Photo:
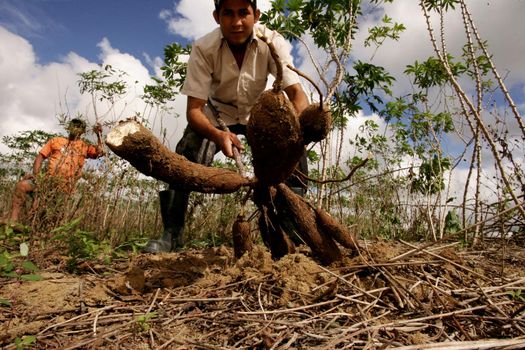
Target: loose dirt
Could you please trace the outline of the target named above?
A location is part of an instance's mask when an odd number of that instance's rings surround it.
[[[259,245],[239,259],[235,259],[232,249],[225,247],[152,255],[139,254],[112,264],[84,264],[81,274],[65,274],[57,254],[48,261],[49,265],[41,274],[44,280],[23,282],[5,278],[1,279],[0,298],[10,301],[11,306],[0,306],[0,347],[15,349],[14,338],[35,335],[36,341],[31,348],[184,349],[286,349],[374,348],[425,344],[483,342],[495,348],[499,346],[525,346],[525,300],[521,293],[525,286],[525,253],[523,248],[495,243],[476,251],[459,249],[457,244],[432,246],[427,253],[421,251],[406,255],[412,248],[406,244],[383,241],[360,241],[360,255],[347,254],[339,264],[324,268],[311,258],[307,247],[274,262],[265,247]]]

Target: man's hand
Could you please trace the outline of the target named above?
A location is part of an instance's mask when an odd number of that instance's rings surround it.
[[[97,123],[93,126],[92,131],[98,136],[100,136],[102,132],[102,125],[99,123]]]
[[[27,173],[29,174],[25,174],[22,179],[23,180],[33,180],[35,179],[35,175],[31,173]]]
[[[242,151],[244,148],[241,143],[237,136],[233,133],[220,130],[217,130],[217,133],[212,141],[216,143],[219,148],[220,148],[224,155],[230,158],[234,158],[233,146],[239,150]]]
[[[98,157],[101,157],[105,155],[104,146],[103,148],[102,139],[102,125],[98,122],[93,126],[92,131],[96,134],[97,138],[97,143],[96,147],[98,155]]]

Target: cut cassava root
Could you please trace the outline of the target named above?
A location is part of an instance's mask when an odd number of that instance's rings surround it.
[[[131,165],[144,174],[171,184],[176,187],[188,191],[194,191],[206,193],[231,193],[251,184],[253,180],[247,179],[230,170],[204,166],[190,161],[183,156],[172,152],[162,144],[158,140],[149,130],[134,120],[130,119],[120,123],[107,134],[106,143],[114,153],[130,162]]]

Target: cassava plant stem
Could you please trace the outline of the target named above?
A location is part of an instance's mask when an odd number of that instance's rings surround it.
[[[319,109],[322,110],[323,108],[323,95],[318,85],[307,75],[289,64],[288,63],[287,67],[298,74],[300,76],[304,78],[310,82],[314,87],[317,91],[319,95]]]

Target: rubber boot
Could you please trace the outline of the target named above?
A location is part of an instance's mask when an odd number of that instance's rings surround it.
[[[159,191],[160,208],[164,231],[160,239],[156,240],[150,240],[143,251],[147,253],[151,253],[170,252],[177,248],[183,247],[182,233],[184,226],[184,219],[187,203],[188,194],[172,190]]]
[[[183,232],[185,224],[186,211],[188,206],[190,193],[188,192],[175,191],[174,197],[172,203],[173,204],[170,213],[170,219],[172,223],[173,227],[171,239],[171,250],[173,251],[178,250],[184,247]]]

